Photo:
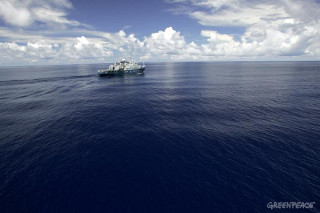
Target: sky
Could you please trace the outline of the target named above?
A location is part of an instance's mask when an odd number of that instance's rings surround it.
[[[89,0],[0,0],[0,66],[34,64],[69,64],[92,63],[109,63],[117,61],[122,58],[130,57],[138,61],[153,62],[204,61],[313,61],[320,59],[320,0],[134,0]]]

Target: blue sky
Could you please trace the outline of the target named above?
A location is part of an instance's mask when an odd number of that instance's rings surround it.
[[[121,58],[129,56],[139,61],[213,61],[244,60],[248,61],[263,60],[320,60],[320,2],[316,0],[148,0],[140,0],[132,1],[124,0],[112,1],[94,0],[88,1],[78,0],[0,0],[0,65],[91,63],[112,62]]]

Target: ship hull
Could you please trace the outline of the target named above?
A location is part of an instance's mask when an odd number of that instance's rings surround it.
[[[108,70],[105,70],[98,72],[98,75],[101,76],[110,76],[123,75],[125,74],[124,71],[118,71]]]
[[[127,74],[143,74],[143,73],[145,69],[144,67],[142,68],[131,70],[102,70],[98,72],[98,75],[101,76],[119,76]]]

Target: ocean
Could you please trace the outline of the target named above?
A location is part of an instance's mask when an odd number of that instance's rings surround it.
[[[313,208],[299,210],[313,212],[320,212],[320,62],[190,62],[186,63],[147,63],[145,74],[113,77],[98,77],[95,72],[107,64],[82,65],[32,66],[0,67],[0,213],[17,213],[64,212],[68,213],[91,212],[164,213],[169,212],[270,212],[268,202],[315,202]]]

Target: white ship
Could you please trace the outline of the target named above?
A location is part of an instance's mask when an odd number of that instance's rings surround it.
[[[98,70],[98,75],[101,76],[111,76],[115,75],[134,74],[143,74],[145,67],[144,62],[143,65],[140,65],[133,61],[134,60],[129,61],[122,59],[121,61],[109,66],[108,69],[100,70]]]

